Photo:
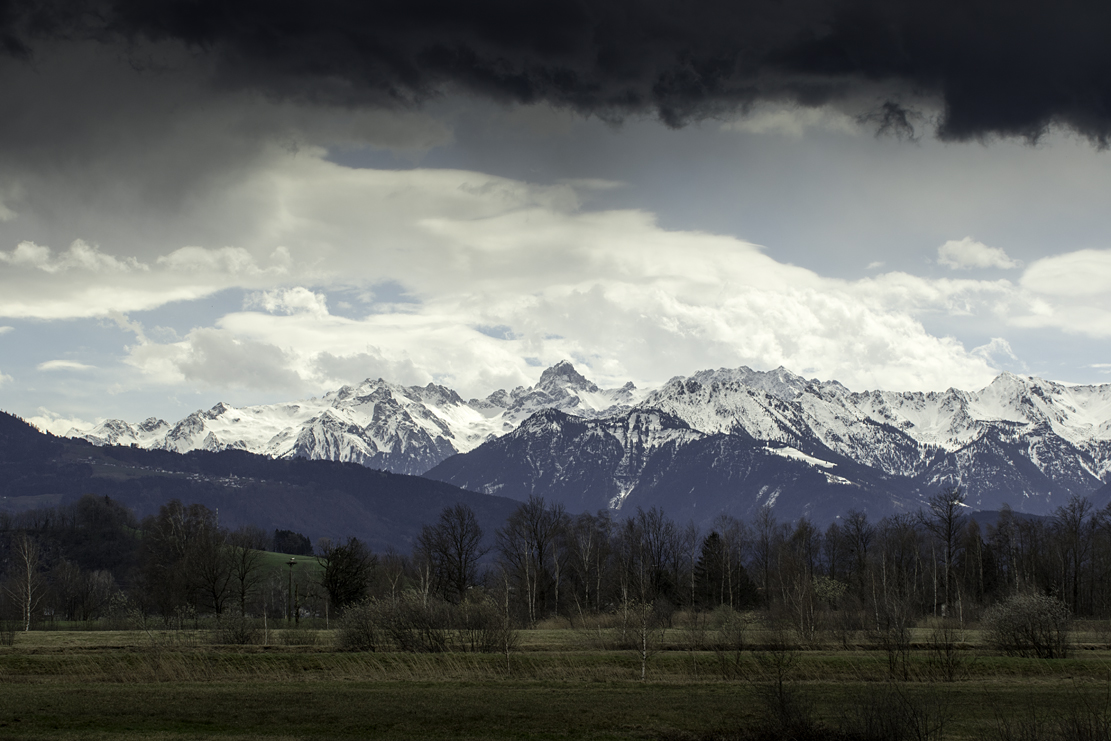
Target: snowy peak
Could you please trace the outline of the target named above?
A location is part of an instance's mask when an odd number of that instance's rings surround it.
[[[554,408],[579,417],[592,418],[611,415],[632,406],[644,397],[631,382],[618,389],[602,389],[579,373],[569,361],[563,361],[543,371],[538,383],[531,387],[519,387],[508,393],[496,392],[487,397],[488,404],[504,404],[503,427],[506,431],[511,430],[538,411]]]
[[[763,372],[747,368],[703,370],[642,391],[630,383],[618,388],[603,389],[580,373],[571,362],[564,361],[544,370],[534,386],[495,391],[483,399],[463,400],[454,390],[434,383],[407,387],[379,378],[348,385],[319,397],[288,403],[238,408],[223,402],[191,414],[173,425],[152,417],[137,425],[112,419],[81,435],[95,444],[135,445],[181,452],[240,448],[274,457],[307,457],[350,461],[402,473],[424,473],[450,456],[477,450],[490,441],[517,436],[537,441],[553,434],[560,440],[581,439],[580,456],[573,465],[590,465],[591,455],[612,454],[620,472],[636,471],[644,454],[698,444],[713,466],[708,437],[725,438],[738,450],[759,443],[762,456],[782,457],[781,449],[819,460],[863,466],[880,477],[896,477],[908,491],[948,481],[996,495],[976,482],[992,477],[1013,491],[1033,497],[1089,492],[1111,478],[1111,385],[1073,386],[1005,372],[977,392],[952,389],[941,392],[851,391],[836,381],[811,380],[783,368]],[[812,461],[794,456],[793,463]]]
[[[809,386],[820,384],[817,379],[808,380],[782,367],[769,371],[755,371],[745,365],[737,369],[724,369],[701,371],[692,376],[693,380],[706,384],[734,382],[752,390],[761,391],[770,396],[789,401],[795,399]]]
[[[555,365],[548,368],[542,373],[536,388],[554,396],[558,396],[564,393],[579,391],[590,393],[597,393],[601,390],[593,383],[580,374],[569,361],[561,361]]]
[[[66,436],[73,437],[82,437],[97,445],[116,445],[125,446],[133,444],[149,448],[149,444],[170,429],[169,425],[163,420],[152,417],[136,425],[132,425],[122,420],[108,420],[101,423],[87,433],[81,433],[75,430],[70,431]]]
[[[674,415],[695,429],[711,433],[746,434],[759,439],[795,442],[807,437],[806,428],[795,406],[761,389],[750,388],[744,381],[746,368],[738,371],[706,371],[689,378],[674,378],[661,389],[648,395],[642,405],[659,409]]]
[[[401,473],[422,473],[450,455],[471,450],[485,441],[514,430],[521,422],[539,410],[557,409],[581,418],[604,416],[619,408],[629,408],[641,395],[631,383],[617,390],[603,390],[580,374],[571,363],[564,361],[544,371],[538,385],[494,392],[484,400],[464,401],[454,390],[438,384],[407,387],[379,378],[344,386],[321,397],[290,403],[237,408],[221,401],[210,409],[194,412],[172,426],[155,419],[134,426],[116,419],[80,435],[97,444],[132,444],[184,453],[195,449],[218,450],[237,447],[275,457],[309,457],[356,462]]]

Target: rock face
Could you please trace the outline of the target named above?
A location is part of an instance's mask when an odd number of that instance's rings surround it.
[[[426,475],[464,488],[519,499],[535,495],[565,505],[569,511],[593,511],[607,508],[619,512],[658,506],[679,522],[694,521],[706,526],[721,512],[750,519],[765,505],[771,506],[782,519],[805,517],[824,522],[855,508],[878,516],[911,508],[912,503],[893,486],[890,478],[841,457],[819,444],[808,446],[809,453],[781,443],[758,440],[744,433],[708,433],[695,430],[679,418],[664,412],[639,410],[603,419],[585,420],[552,409],[535,415],[514,431],[467,454],[449,458]]]
[[[80,436],[93,442],[177,451],[242,449],[275,457],[341,460],[401,473],[424,474],[473,489],[522,499],[534,493],[563,502],[571,509],[626,509],[657,504],[674,513],[708,509],[741,513],[769,503],[784,516],[833,517],[855,507],[879,514],[911,507],[943,486],[962,485],[972,506],[990,510],[1008,504],[1018,511],[1045,514],[1073,495],[1090,495],[1111,481],[1111,385],[1072,386],[1004,373],[979,392],[853,392],[837,382],[806,379],[782,368],[762,373],[748,368],[709,370],[673,379],[656,389],[601,389],[564,361],[544,371],[537,384],[466,401],[444,386],[404,387],[380,379],[342,388],[323,397],[291,403],[239,408],[221,404],[170,425],[154,417],[136,425],[113,419]]]

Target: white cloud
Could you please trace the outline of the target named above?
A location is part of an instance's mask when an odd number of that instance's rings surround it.
[[[96,246],[91,246],[80,240],[73,242],[67,251],[55,257],[51,249],[28,241],[22,242],[10,252],[0,251],[0,262],[19,267],[31,267],[47,273],[58,273],[72,270],[92,273],[141,271],[149,269],[133,258],[118,259],[110,255],[103,254]]]
[[[966,350],[953,339],[929,335],[917,315],[992,313],[1000,302],[1009,306],[1024,299],[1008,281],[930,280],[889,272],[858,281],[835,280],[770,258],[761,248],[733,237],[661,229],[651,214],[637,210],[584,211],[572,185],[538,186],[479,173],[447,170],[377,171],[346,168],[303,153],[277,169],[257,174],[227,197],[232,203],[248,191],[257,208],[245,211],[255,224],[241,247],[178,249],[152,262],[135,299],[117,287],[111,300],[92,300],[86,312],[130,311],[190,290],[197,296],[236,284],[251,291],[242,311],[223,317],[215,327],[197,327],[180,341],[156,343],[139,334],[127,361],[161,383],[313,391],[377,374],[413,382],[444,381],[474,396],[488,393],[494,386],[533,382],[537,372],[525,358],[547,364],[571,356],[617,381],[654,382],[699,368],[724,365],[785,366],[861,388],[937,388],[984,383],[996,373],[987,357]],[[364,290],[390,280],[415,299],[403,306],[375,306],[382,314],[347,319],[328,313],[327,290],[347,286]],[[506,326],[509,339],[488,337],[475,327]]]
[[[0,387],[12,382],[14,378],[1,372],[0,373]]]
[[[267,257],[259,259],[241,248],[220,248],[184,247],[147,264],[130,257],[121,259],[78,242],[65,253],[56,257],[50,249],[25,241],[10,253],[0,252],[0,264],[6,263],[10,268],[0,272],[0,317],[54,319],[121,315],[129,312],[153,309],[172,302],[197,300],[227,288],[249,288],[266,287],[282,281],[291,269],[292,261],[284,249],[270,249]],[[313,270],[306,266],[302,274],[312,276]]]
[[[1071,333],[1100,338],[1111,337],[1111,250],[1085,249],[1041,259],[1033,262],[1025,271],[1018,284],[1028,299],[1025,305],[1008,315],[1008,321],[1015,326],[1030,328],[1055,328]]]
[[[1111,294],[1111,250],[1086,249],[1038,260],[1031,264],[1021,279],[1022,286],[1038,293],[1059,297],[1096,296]]]
[[[1056,326],[1072,306],[1055,293],[1069,256],[1039,261],[1028,268],[1019,286],[1007,280],[927,279],[896,271],[854,280],[833,279],[774,259],[760,247],[733,237],[660,228],[652,214],[636,210],[584,211],[574,185],[539,186],[480,173],[452,170],[374,170],[343,167],[304,150],[229,185],[212,209],[215,222],[237,215],[239,245],[178,247],[139,264],[111,257],[130,270],[100,270],[91,281],[88,267],[47,272],[36,266],[61,264],[60,258],[32,245],[0,277],[0,316],[107,316],[137,333],[126,360],[154,382],[309,393],[376,374],[415,383],[439,380],[472,395],[536,380],[534,363],[576,358],[605,382],[656,382],[704,367],[748,365],[769,368],[781,365],[859,388],[927,389],[982,385],[995,375],[1002,344],[969,350],[952,338],[932,335],[922,324],[924,316],[982,317],[998,326]],[[223,316],[214,326],[194,328],[173,341],[152,341],[124,314],[237,287],[249,292],[242,311]],[[376,315],[350,318],[330,314],[328,292],[351,287],[365,294],[386,283],[414,299],[402,305],[375,304]],[[964,264],[1015,264],[1003,252],[966,240],[950,259]],[[1101,299],[1092,288],[1091,299],[1072,307],[1086,318],[1078,331],[1111,333],[1111,316],[1098,312]],[[111,265],[100,251],[81,265]],[[506,327],[497,339],[477,327]],[[1108,253],[1096,253],[1088,262],[1102,264]]]
[[[216,388],[245,388],[300,393],[306,386],[304,380],[289,368],[291,359],[286,352],[275,345],[242,338],[217,328],[200,328],[192,331],[182,341],[170,344],[142,343],[130,350],[128,362],[140,368],[158,382],[169,384],[187,383]]]
[[[185,342],[168,345],[146,344],[133,349],[129,362],[155,377],[161,373],[168,382],[190,379],[218,386],[253,384],[312,391],[379,376],[405,383],[444,382],[466,395],[481,396],[496,388],[534,382],[536,373],[524,359],[535,358],[545,365],[570,357],[583,360],[603,382],[658,382],[673,374],[722,365],[785,366],[828,378],[837,378],[855,388],[936,388],[960,382],[970,385],[985,384],[996,372],[986,357],[965,351],[955,340],[932,337],[908,314],[889,311],[881,302],[852,294],[852,286],[769,290],[747,287],[721,293],[711,301],[697,301],[659,285],[597,280],[576,285],[550,287],[532,295],[483,296],[466,293],[434,299],[409,314],[374,314],[359,320],[311,313],[278,314],[244,311],[222,317],[219,330],[196,330]],[[241,363],[204,350],[201,340],[218,331],[224,345],[233,341],[243,348]],[[511,333],[496,339],[474,328],[493,325],[509,326]]]
[[[0,335],[2,335],[11,332],[14,328],[10,326],[0,326]]]
[[[292,314],[305,312],[317,316],[326,316],[328,313],[326,296],[301,287],[255,293],[248,296],[245,302],[245,308],[260,308],[270,313]]]
[[[43,407],[37,409],[38,414],[26,417],[26,421],[32,424],[41,430],[59,436],[65,436],[72,431],[86,431],[92,429],[99,422],[90,422],[78,417],[69,417],[61,415]]]
[[[1011,259],[1003,249],[988,246],[974,240],[970,236],[960,240],[950,240],[938,248],[938,259],[939,263],[952,269],[989,268],[1002,268],[1006,269],[1019,267],[1020,263]]]
[[[37,365],[37,369],[41,371],[55,371],[59,370],[66,371],[80,371],[93,370],[94,366],[89,365],[74,361],[62,360],[58,359],[44,362]]]
[[[274,263],[269,267],[264,268],[258,265],[253,255],[244,249],[236,247],[225,247],[217,249],[190,246],[178,249],[168,255],[157,258],[157,264],[175,272],[185,272],[201,274],[223,274],[234,276],[284,275],[288,271],[290,260],[288,252],[284,247],[277,247],[270,257]]]
[[[1008,361],[1018,362],[1019,358],[1015,354],[1010,344],[1006,339],[999,337],[994,337],[987,343],[972,349],[971,354],[981,357],[991,363],[995,364],[999,364],[998,357]]]

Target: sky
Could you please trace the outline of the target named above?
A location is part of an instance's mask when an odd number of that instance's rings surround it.
[[[778,368],[860,390],[975,390],[1005,371],[1079,384],[1111,383],[1111,6],[1097,2],[830,0],[520,2],[191,0],[0,0],[0,407],[58,433],[107,419],[179,418],[222,401],[236,406],[295,400],[378,376],[404,385],[443,383],[468,398],[536,382],[544,368],[566,358],[600,386],[651,385],[711,367]]]

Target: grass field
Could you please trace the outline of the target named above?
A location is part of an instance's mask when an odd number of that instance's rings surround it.
[[[331,632],[317,631],[315,645],[283,645],[280,630],[271,631],[271,645],[230,646],[214,644],[211,631],[35,631],[17,634],[14,646],[0,648],[0,739],[28,738],[233,739],[686,739],[737,738],[740,730],[766,725],[778,701],[789,700],[817,721],[834,728],[869,715],[916,711],[930,738],[963,739],[997,738],[1001,722],[1081,714],[1090,719],[1108,717],[1111,650],[1084,633],[1072,658],[1059,661],[994,656],[970,642],[962,644],[957,681],[940,681],[934,655],[920,645],[910,653],[906,682],[890,680],[886,653],[862,646],[788,652],[695,650],[680,630],[668,632],[648,662],[647,682],[640,683],[640,657],[633,651],[601,647],[597,631],[550,627],[521,633],[518,649],[510,655],[359,653],[333,651]]]

